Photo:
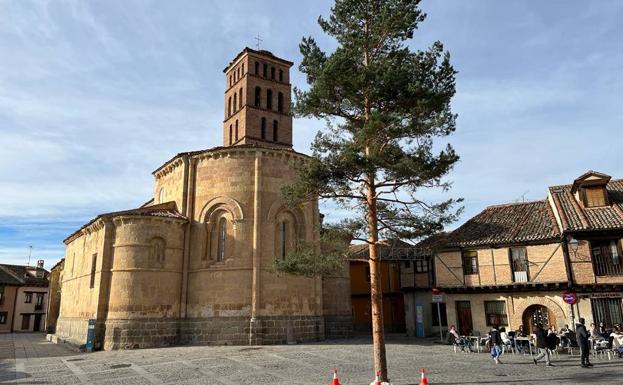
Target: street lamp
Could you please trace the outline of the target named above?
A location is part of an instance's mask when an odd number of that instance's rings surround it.
[[[576,239],[572,237],[569,237],[568,242],[569,249],[573,252],[574,256],[577,256],[577,253],[579,245],[579,241]]]

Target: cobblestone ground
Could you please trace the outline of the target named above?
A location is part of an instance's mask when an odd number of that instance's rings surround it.
[[[0,334],[0,383],[37,384],[185,384],[224,385],[241,384],[274,385],[297,384],[311,385],[330,384],[332,367],[340,368],[340,381],[346,385],[368,385],[372,378],[371,346],[367,338],[299,345],[275,346],[237,346],[223,347],[201,346],[107,352],[77,353],[62,346],[48,343],[41,334]],[[451,347],[427,343],[416,343],[399,339],[390,339],[387,348],[390,374],[394,385],[419,384],[419,368],[427,368],[429,383],[437,384],[623,384],[623,359],[594,359],[595,367],[591,369],[581,369],[578,364],[579,358],[564,354],[554,360],[555,367],[534,366],[529,356],[505,354],[500,365],[495,366],[487,354],[453,353]]]

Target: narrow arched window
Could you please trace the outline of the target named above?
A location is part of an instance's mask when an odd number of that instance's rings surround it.
[[[244,75],[245,69],[245,67],[244,62],[241,66],[241,75]]]
[[[231,110],[232,112],[231,108],[232,108],[231,102],[232,104],[231,95],[228,99],[228,111],[227,115],[228,117],[231,116]]]
[[[219,221],[218,228],[218,243],[216,261],[223,261],[225,257],[225,251],[227,236],[227,223],[226,218],[222,217]]]
[[[233,108],[234,112],[236,111],[237,107],[237,93],[234,93],[233,98]]]
[[[287,252],[288,239],[287,238],[287,223],[283,220],[280,224],[280,255],[282,259],[285,259]]]
[[[271,67],[271,79],[273,79],[274,81],[275,77],[275,71],[276,71],[274,67]]]
[[[266,108],[270,110],[272,109],[272,91],[271,89],[267,89],[266,98],[267,98],[266,103]]]
[[[237,142],[239,137],[238,132],[238,120],[236,120],[235,123],[235,141]]]
[[[239,108],[242,108],[243,102],[243,88],[241,87],[239,91]]]
[[[255,87],[255,97],[254,104],[256,107],[260,107],[261,93],[261,89],[258,85],[258,87]]]
[[[165,189],[163,188],[161,188],[159,192],[158,203],[164,203],[165,195]]]
[[[278,122],[279,121],[275,120],[273,122],[273,141],[276,142],[278,141]]]
[[[279,72],[279,81],[282,82],[283,82],[283,70],[280,69]]]
[[[255,74],[258,75],[259,75],[260,69],[259,70],[260,66],[259,62],[256,61],[255,64]]]
[[[266,79],[267,75],[268,67],[266,63],[264,63],[263,66],[263,77],[265,77]]]
[[[236,75],[238,80],[239,78],[240,80],[240,67],[238,67],[237,70]]]
[[[284,93],[280,92],[278,94],[277,106],[277,110],[280,112],[283,112],[283,94]]]
[[[230,123],[229,132],[229,144],[232,145],[233,141],[233,131],[232,126]]]
[[[261,139],[265,140],[266,138],[266,119],[267,118],[263,117],[261,119]]]
[[[151,265],[163,266],[165,261],[165,243],[164,239],[158,237],[154,237],[150,242],[149,263]]]
[[[229,78],[230,82],[230,87],[233,83],[233,77],[231,74]]]

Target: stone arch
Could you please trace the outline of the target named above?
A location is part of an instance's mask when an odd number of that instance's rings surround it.
[[[235,200],[229,197],[224,196],[220,196],[212,199],[207,202],[202,209],[199,217],[201,221],[205,222],[209,222],[211,215],[215,212],[219,210],[223,210],[227,211],[230,215],[234,223],[244,220],[243,210],[240,204]]]
[[[563,324],[567,323],[567,316],[560,304],[550,298],[542,296],[533,296],[528,298],[519,300],[520,299],[514,299],[514,310],[511,324],[517,327],[523,323],[523,317],[524,313],[530,306],[537,305],[544,306],[551,311],[559,324],[563,323]],[[561,325],[555,325],[558,327]]]
[[[276,200],[270,205],[267,215],[265,219],[267,226],[272,228],[274,232],[274,250],[276,258],[282,256],[279,251],[283,246],[281,245],[282,241],[281,236],[282,231],[280,226],[282,221],[286,221],[287,230],[290,235],[290,239],[288,242],[287,249],[292,250],[299,242],[304,241],[307,237],[305,221],[305,213],[300,207],[292,208],[287,207],[284,202],[280,200]]]

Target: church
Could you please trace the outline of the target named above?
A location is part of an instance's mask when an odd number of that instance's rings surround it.
[[[319,241],[320,217],[318,201],[292,208],[287,207],[280,190],[296,178],[295,166],[309,157],[292,149],[291,87],[289,71],[293,63],[278,57],[267,51],[245,48],[224,69],[226,83],[222,147],[179,153],[154,170],[153,198],[139,208],[99,215],[65,239],[66,249],[61,285],[62,296],[55,334],[56,339],[81,346],[86,345],[89,322],[94,325],[94,347],[105,350],[154,347],[182,344],[272,344],[317,341],[325,338],[347,336],[352,328],[349,277],[347,268],[331,277],[311,278],[276,274],[272,268],[274,258],[284,258],[297,243]]]

